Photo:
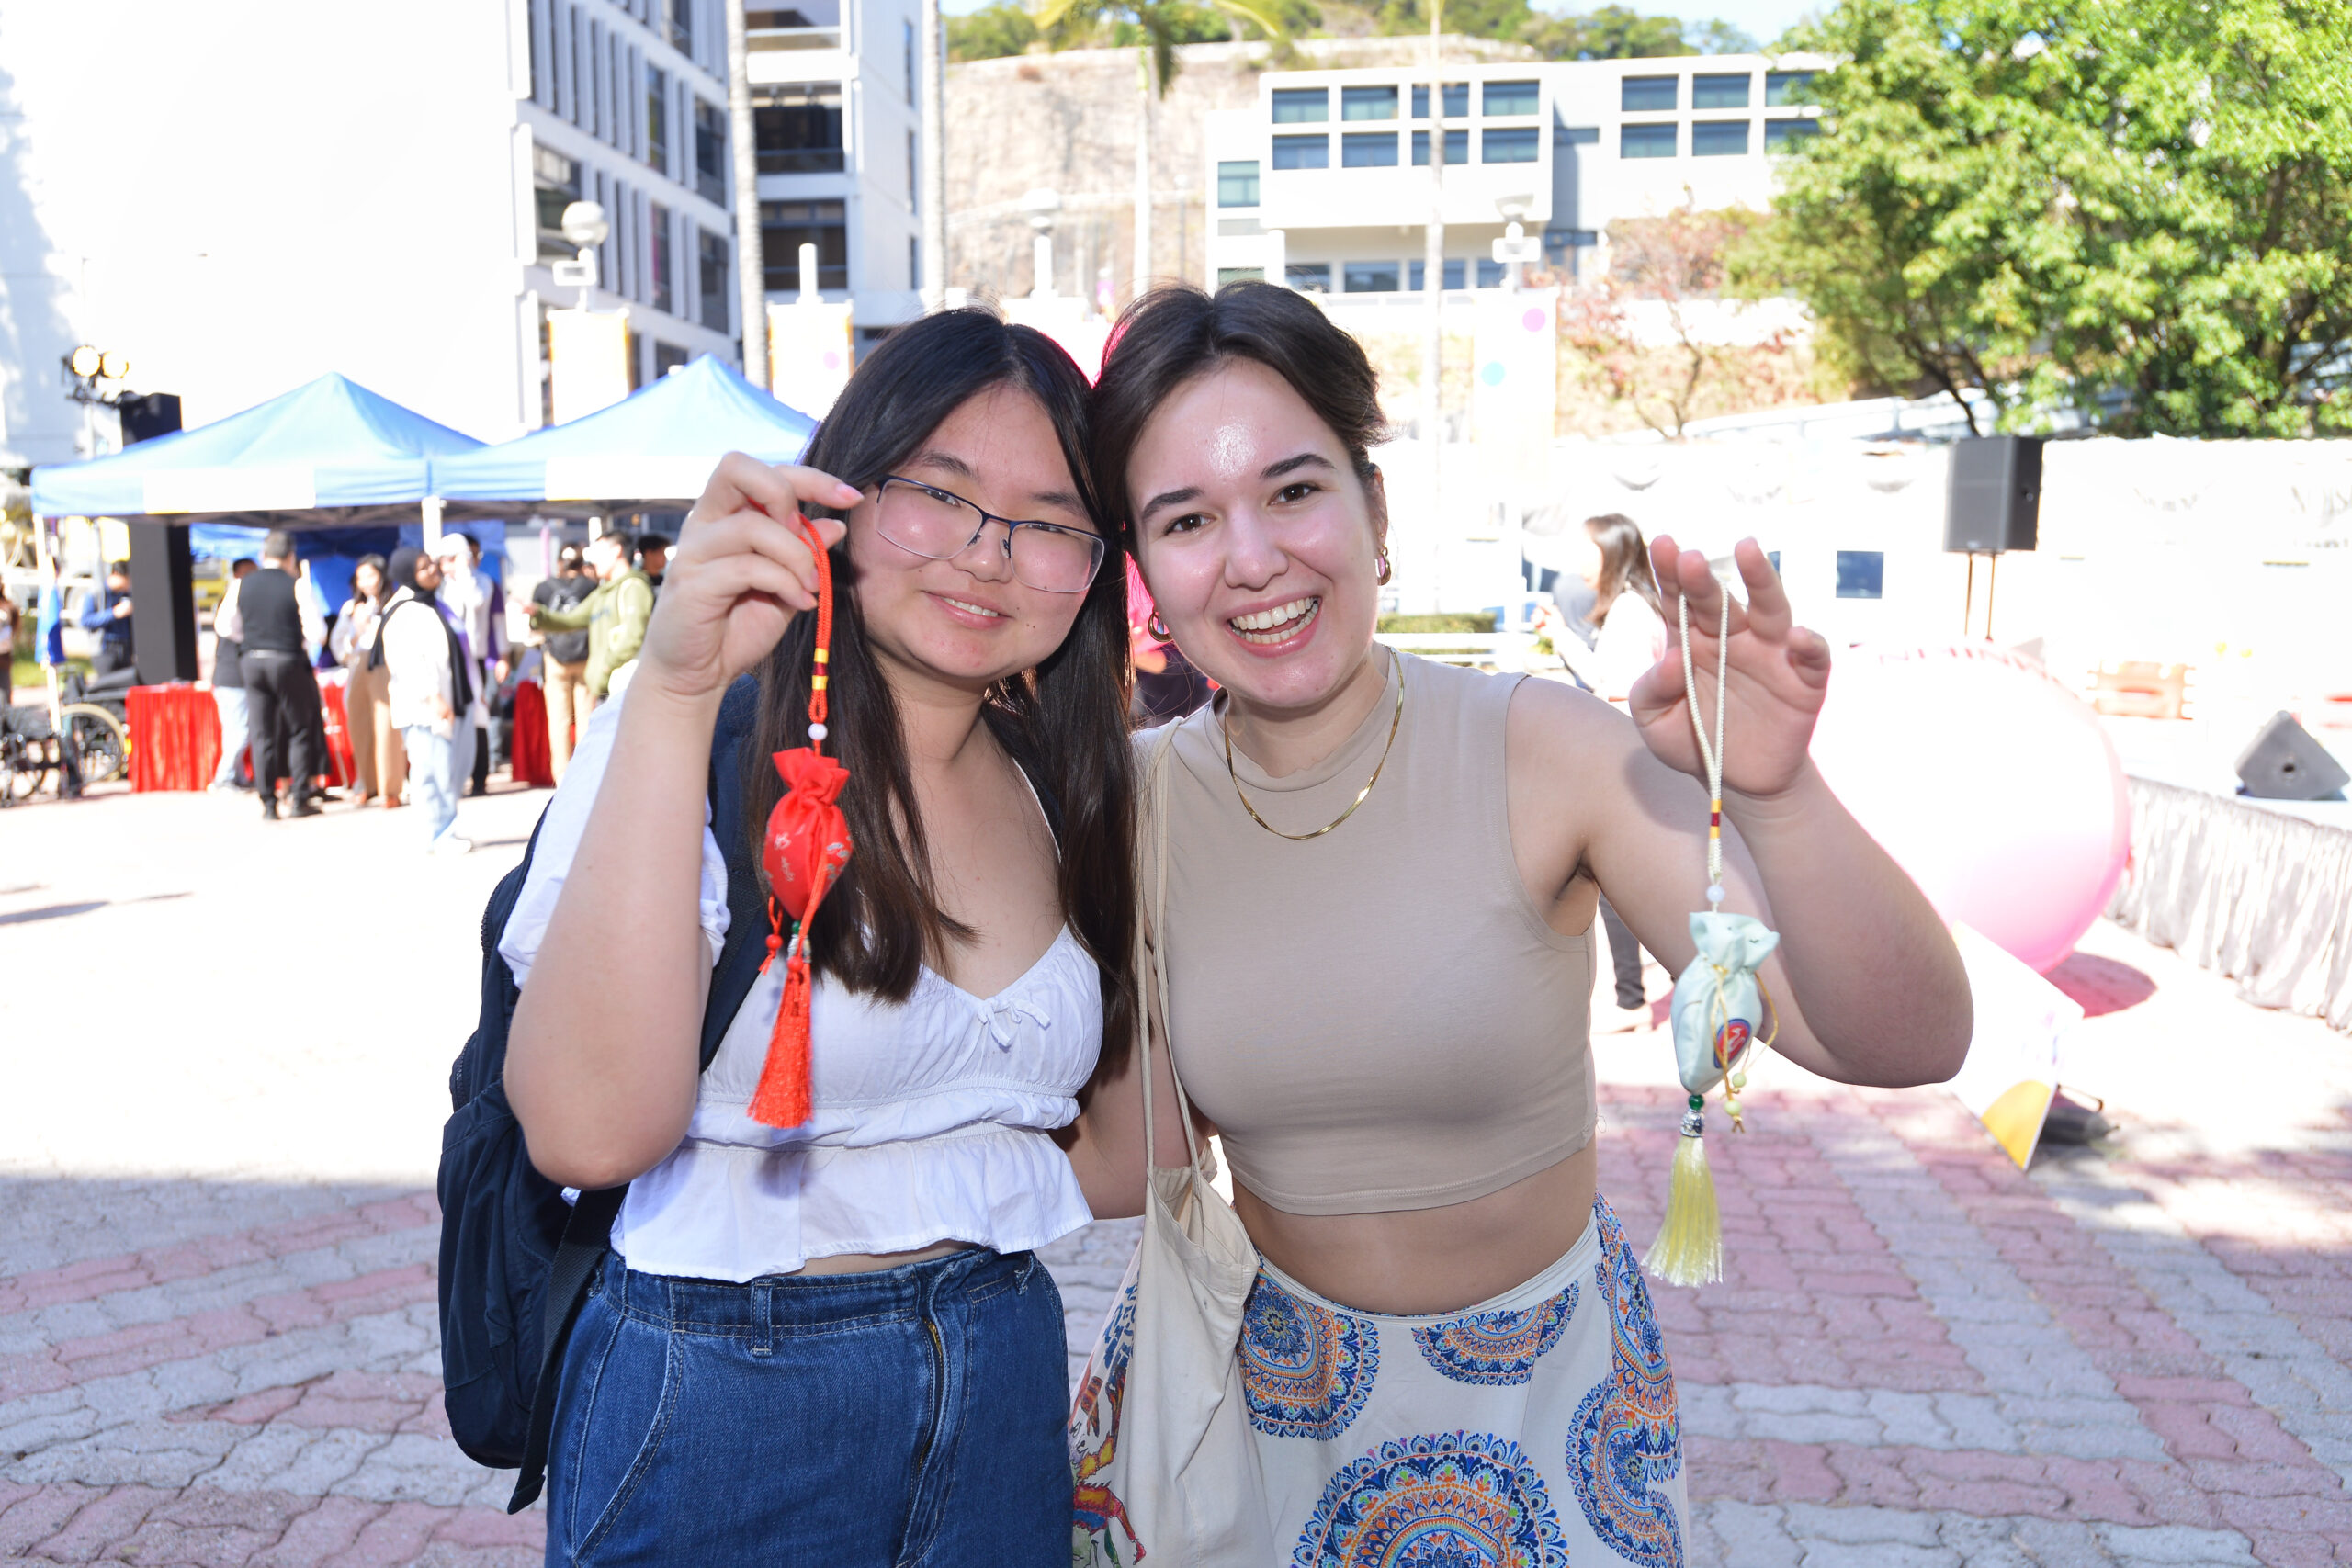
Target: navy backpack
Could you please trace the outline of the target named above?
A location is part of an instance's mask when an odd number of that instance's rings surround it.
[[[445,1401],[452,1435],[468,1456],[487,1466],[522,1471],[507,1511],[526,1508],[542,1490],[562,1346],[603,1256],[627,1186],[583,1193],[569,1205],[559,1187],[533,1168],[502,1081],[509,1030],[520,992],[497,947],[528,872],[538,829],[522,862],[501,880],[488,902],[481,924],[482,969],[479,1024],[454,1065],[450,1080],[453,1113],[446,1124],[436,1187],[443,1214],[438,1283]],[[727,864],[730,924],[707,999],[701,1035],[701,1064],[707,1069],[764,959],[767,914],[743,823],[741,754],[755,718],[757,684],[748,676],[733,684],[723,702],[713,742],[708,782],[714,832]]]

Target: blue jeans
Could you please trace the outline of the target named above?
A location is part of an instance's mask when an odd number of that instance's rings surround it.
[[[224,785],[234,784],[239,773],[240,763],[249,740],[246,694],[243,688],[216,688],[212,692],[221,728],[221,753],[212,784]]]
[[[455,823],[459,785],[457,769],[457,750],[452,739],[429,726],[405,726],[401,731],[406,750],[413,807],[423,815],[428,846],[447,834]],[[471,731],[466,733],[468,748],[471,746]]]
[[[763,1278],[742,1285],[640,1274],[608,1258],[566,1346],[549,1451],[546,1562],[552,1568],[778,1562],[841,1568],[1066,1568],[1071,1550],[1072,1482],[1064,1435],[1068,1378],[1061,1298],[1035,1256],[972,1249],[877,1273]]]

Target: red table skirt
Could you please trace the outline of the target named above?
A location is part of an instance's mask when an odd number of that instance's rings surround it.
[[[221,740],[217,710],[209,692],[183,682],[166,685],[129,688],[125,695],[130,746],[130,771],[134,792],[206,790],[219,763]]]
[[[344,685],[322,681],[320,684],[326,744],[326,774],[329,787],[348,787],[356,776],[356,766],[349,739]]]
[[[514,687],[511,750],[511,773],[515,782],[534,787],[552,787],[554,784],[548,720],[542,686],[535,682],[524,681]]]

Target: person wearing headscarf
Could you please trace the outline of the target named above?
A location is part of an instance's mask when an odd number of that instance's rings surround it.
[[[461,854],[470,850],[472,843],[453,831],[465,764],[470,761],[470,732],[461,722],[474,696],[465,652],[435,594],[442,581],[439,563],[422,550],[404,547],[391,555],[389,575],[398,588],[382,612],[370,664],[387,671],[387,705],[404,742],[413,804],[424,815],[425,842],[430,852]],[[469,745],[462,754],[458,742],[462,732]]]
[[[356,804],[364,807],[372,797],[391,807],[401,804],[404,752],[400,732],[393,725],[387,703],[388,671],[373,659],[379,622],[394,589],[386,558],[371,554],[358,561],[353,576],[353,591],[338,615],[329,638],[330,652],[346,671],[345,719],[355,763]]]

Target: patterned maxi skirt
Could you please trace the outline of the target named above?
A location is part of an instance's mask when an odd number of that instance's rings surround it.
[[[1593,1223],[1571,1251],[1532,1280],[1461,1313],[1416,1317],[1380,1315],[1334,1304],[1264,1264],[1245,1308],[1241,1345],[1245,1393],[1276,1531],[1294,1568],[1588,1568],[1597,1565],[1678,1568],[1684,1562],[1685,1493],[1674,1384],[1645,1285],[1612,1210],[1597,1200]]]

